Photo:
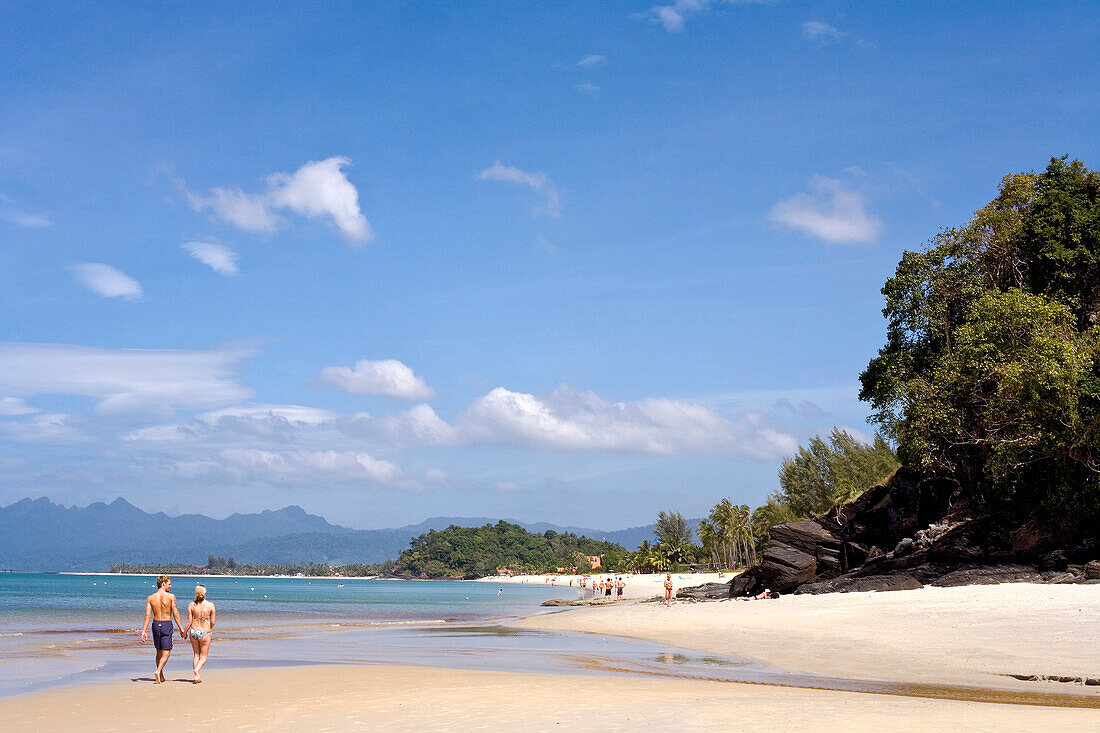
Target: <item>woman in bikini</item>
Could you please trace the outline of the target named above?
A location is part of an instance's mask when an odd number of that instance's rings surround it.
[[[214,604],[206,600],[207,588],[200,583],[195,590],[195,599],[188,607],[188,620],[183,632],[190,641],[194,652],[193,672],[195,684],[202,682],[199,672],[206,663],[212,638],[211,633],[215,623],[215,609]]]

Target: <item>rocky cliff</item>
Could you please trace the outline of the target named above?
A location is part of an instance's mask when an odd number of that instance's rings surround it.
[[[781,592],[810,593],[911,589],[927,585],[943,586],[1021,581],[1063,583],[1100,582],[1100,538],[1081,533],[1070,522],[1058,527],[1034,522],[1022,524],[1009,518],[978,512],[951,481],[922,478],[902,469],[887,482],[817,518],[773,526],[762,561],[730,581],[728,597],[752,596],[765,588]]]

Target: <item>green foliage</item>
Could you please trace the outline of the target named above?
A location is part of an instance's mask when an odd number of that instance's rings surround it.
[[[698,532],[702,546],[703,556],[707,558],[716,569],[731,569],[743,564],[752,564],[756,563],[755,543],[753,542],[752,513],[747,505],[734,506],[728,498],[720,501],[711,511],[708,517],[699,523]]]
[[[753,510],[751,518],[751,530],[756,550],[763,550],[768,537],[768,531],[771,527],[804,518],[795,515],[789,506],[776,498],[776,494],[772,494],[765,503]]]
[[[876,435],[872,445],[864,444],[842,430],[834,428],[827,443],[819,435],[812,438],[807,446],[802,446],[794,456],[784,459],[779,470],[780,491],[771,497],[772,503],[786,507],[792,518],[803,519],[822,514],[839,504],[849,501],[894,472],[899,465],[892,450],[880,435]]]
[[[1007,176],[996,199],[978,211],[963,229],[943,231],[923,253],[906,252],[882,292],[886,296],[887,342],[862,375],[861,399],[871,402],[875,419],[896,442],[901,463],[929,474],[956,479],[977,500],[1026,512],[1041,506],[1049,511],[1083,512],[1096,518],[1100,504],[1100,374],[1097,321],[1100,316],[1100,175],[1077,162],[1054,158],[1044,173]]]
[[[541,535],[528,532],[520,526],[501,521],[496,524],[473,528],[452,526],[440,531],[432,530],[413,539],[408,550],[403,551],[395,563],[394,571],[399,574],[419,577],[471,579],[496,574],[498,569],[506,568],[526,573],[552,572],[558,567],[580,567],[583,571],[588,565],[576,562],[581,557],[600,555],[624,556],[627,552],[621,546],[568,533],[560,534],[550,530]]]
[[[654,533],[658,543],[673,547],[692,543],[692,532],[682,514],[678,512],[668,512],[661,510],[655,523]]]

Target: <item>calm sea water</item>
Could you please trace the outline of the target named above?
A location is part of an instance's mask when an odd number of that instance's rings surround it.
[[[431,581],[387,581],[366,579],[173,577],[173,586],[184,618],[196,582],[202,581],[218,611],[209,669],[302,664],[409,664],[476,669],[617,674],[630,670],[650,674],[654,668],[676,668],[680,673],[746,664],[737,660],[703,657],[665,646],[618,638],[526,630],[507,625],[510,620],[545,611],[539,604],[550,598],[575,598],[580,592],[568,586]],[[137,682],[151,680],[153,647],[139,638],[146,596],[155,589],[152,576],[28,574],[0,574],[0,697],[48,687],[127,677]],[[166,669],[169,678],[190,679],[191,647],[176,635],[174,652]]]
[[[405,581],[316,578],[174,577],[172,581],[183,619],[197,582],[207,585],[209,599],[216,604],[221,631],[267,625],[342,623],[384,624],[452,620],[474,620],[531,615],[545,599],[575,596],[576,590],[539,584],[503,584],[443,581]],[[4,573],[0,575],[0,634],[64,630],[115,631],[141,628],[145,597],[155,591],[155,576],[124,576]]]

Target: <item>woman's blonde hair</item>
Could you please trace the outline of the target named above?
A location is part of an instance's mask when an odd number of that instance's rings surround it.
[[[195,590],[195,602],[200,603],[204,601],[206,596],[207,590],[205,586],[201,584],[197,584]]]

